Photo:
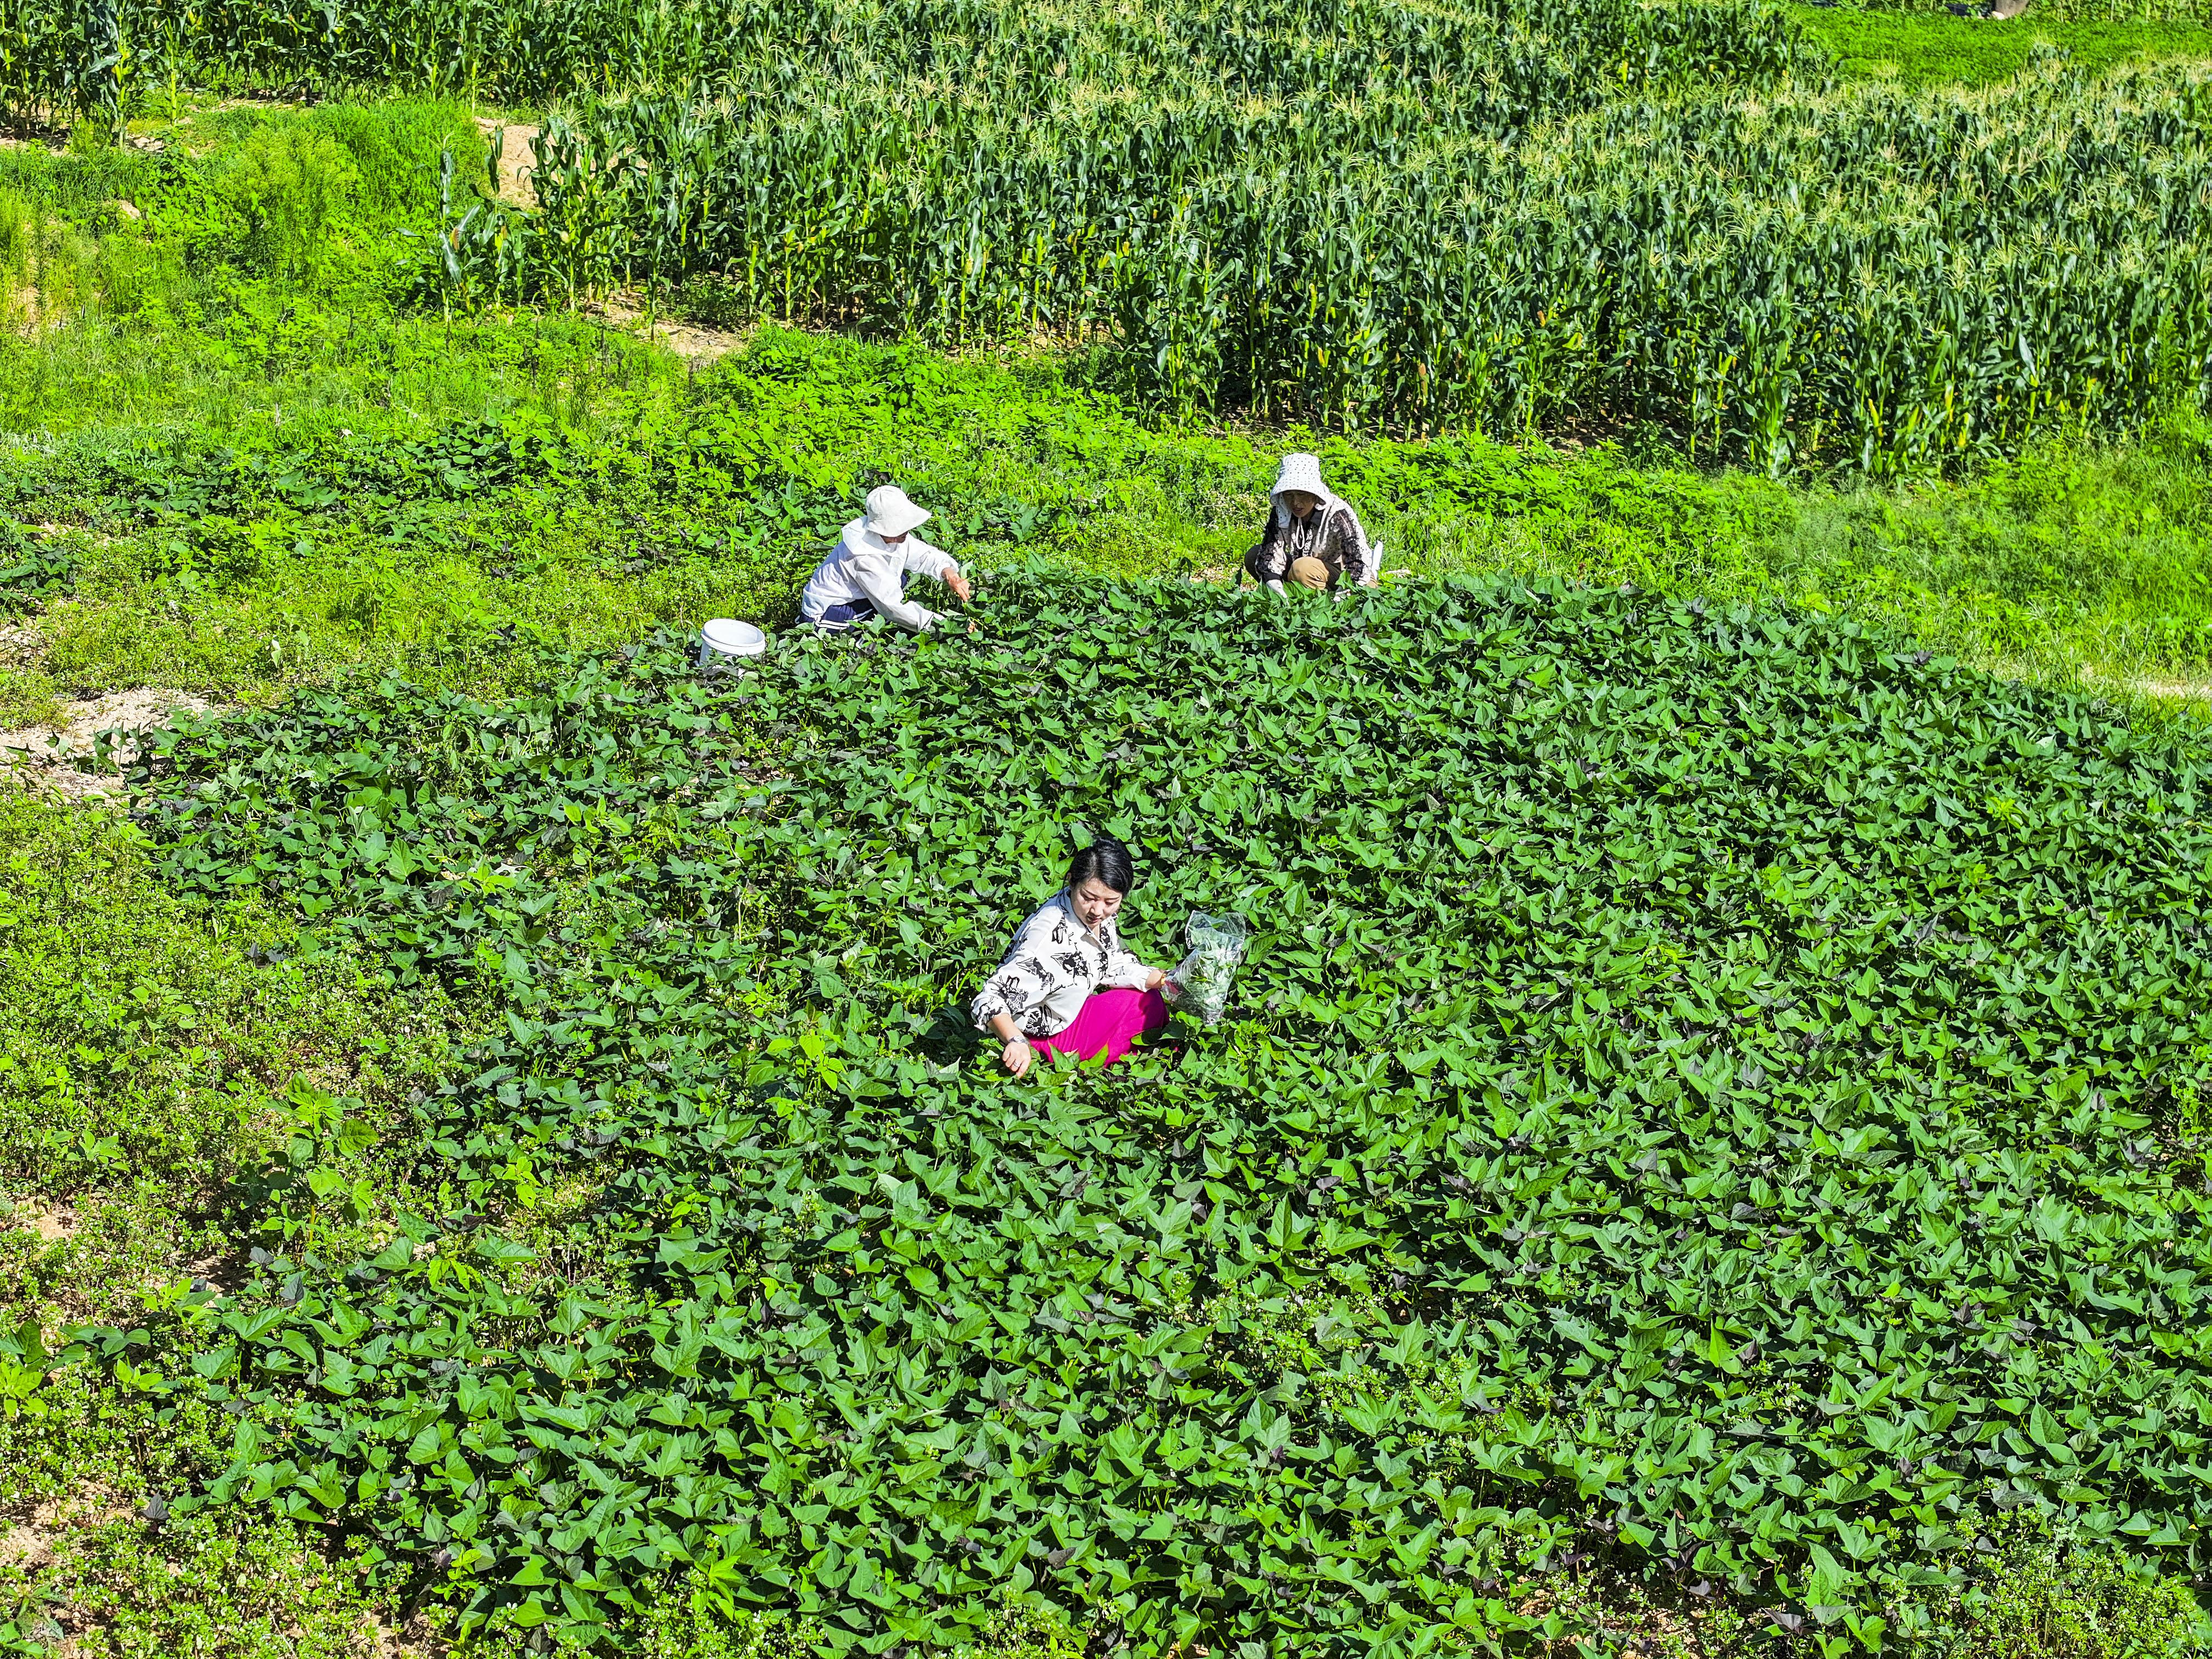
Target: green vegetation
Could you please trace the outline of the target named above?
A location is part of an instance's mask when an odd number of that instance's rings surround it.
[[[155,5],[125,4],[117,21],[129,61],[106,84],[80,70],[69,88],[70,59],[98,49],[99,30],[74,31],[57,0],[4,0],[12,12],[57,22],[44,85],[23,65],[4,78],[15,113],[88,110],[157,98],[180,81],[238,92],[389,87],[541,106],[583,94],[610,94],[737,78],[757,72],[800,31],[811,31],[824,51],[851,52],[839,29],[863,21],[870,40],[920,52],[929,72],[967,62],[941,56],[935,44],[948,25],[970,43],[997,46],[1003,29],[1035,46],[1054,46],[1080,79],[1138,63],[1180,80],[1175,43],[1231,52],[1255,86],[1275,84],[1285,71],[1269,49],[1297,41],[1297,56],[1336,78],[1354,71],[1332,47],[1331,35],[1380,33],[1411,46],[1431,72],[1486,61],[1502,43],[1523,46],[1524,60],[1506,64],[1524,106],[1559,99],[1579,105],[1593,95],[1570,84],[1595,46],[1617,52],[1631,81],[1649,81],[1689,64],[1729,70],[1719,59],[1748,27],[1772,52],[1788,50],[1779,33],[1742,8],[1692,3],[1682,18],[1642,17],[1616,3],[1518,16],[1509,5],[1439,11],[1423,21],[1341,0],[1297,9],[1252,8],[1221,19],[1243,40],[1225,47],[1198,13],[1137,21],[1108,13],[1060,15],[1051,32],[990,4],[953,12],[924,0],[865,21],[833,5],[726,5],[690,0],[647,11],[611,0],[460,0],[434,6],[418,0],[373,0],[323,15],[270,10],[246,0],[216,0],[185,19]],[[1528,26],[1540,21],[1562,31],[1548,40]],[[39,26],[18,21],[27,38]]]
[[[2197,51],[2197,25],[2045,19],[2033,32],[1898,13],[1624,6],[1045,15],[932,0],[880,11],[537,5],[141,10],[0,0],[0,98],[33,143],[0,155],[0,726],[125,686],[177,687],[246,708],[139,769],[129,817],[0,793],[0,1509],[54,1556],[0,1549],[0,1652],[343,1654],[386,1628],[506,1655],[568,1645],[686,1659],[891,1646],[1058,1659],[1198,1637],[1216,1653],[1589,1649],[1697,1654],[2199,1655],[2203,1085],[2201,732],[2141,688],[2212,680],[2212,430],[2201,410],[2203,88],[2194,70],[2107,66]],[[1127,1073],[1006,1085],[953,1008],[1078,836],[1107,823],[1143,843],[1137,935],[1158,956],[1188,906],[1239,908],[1263,933],[1229,1025]],[[863,491],[893,476],[939,513],[929,533],[986,573],[977,636],[787,646],[755,678],[700,685],[681,646],[708,614],[786,623],[799,578]],[[1337,608],[1226,592],[1283,448],[1314,447],[1408,580]],[[552,106],[529,210],[484,173],[477,94]],[[1630,289],[1613,237],[1664,210],[1684,240]],[[623,325],[630,307],[720,327],[690,367]],[[1474,180],[1498,216],[1455,241],[1449,188]],[[105,82],[37,46],[105,40]],[[755,202],[726,185],[760,167],[796,187]],[[1340,303],[1289,318],[1285,272]],[[307,109],[205,96],[312,87]],[[2039,34],[2071,64],[1996,60]],[[1886,58],[1899,85],[1832,86]]]
[[[2094,76],[2137,61],[2212,62],[2212,24],[2197,21],[2051,21],[2038,8],[2021,19],[2000,23],[1947,13],[1796,4],[1789,14],[1832,55],[1838,74],[1854,78],[1894,74],[1904,84],[1916,86],[1949,82],[1981,86],[2011,79],[2057,52],[2074,71]]]
[[[2176,23],[2212,23],[2212,8],[2203,0],[2031,0],[2030,10],[2022,17],[2005,21],[2037,28],[2054,24],[2156,22]],[[1963,0],[1838,0],[1841,5],[1893,15],[1941,14],[1955,15],[1951,8]]]
[[[963,559],[1036,559],[1137,576],[1232,572],[1259,525],[1279,437],[1158,431],[1048,371],[772,332],[696,380],[623,346],[582,431],[538,404],[403,437],[337,432],[338,420],[392,422],[379,409],[337,404],[234,449],[186,451],[100,430],[19,451],[0,511],[71,527],[40,543],[69,559],[78,604],[25,619],[46,650],[38,672],[15,677],[19,705],[139,684],[257,703],[356,666],[478,687],[498,682],[516,663],[502,630],[582,645],[614,643],[725,613],[787,622],[805,571],[870,483],[895,474],[941,510],[935,533]],[[2128,450],[2039,449],[1963,484],[1804,488],[1627,461],[1618,451],[1525,452],[1475,437],[1321,443],[1334,480],[1358,502],[1395,568],[1425,574],[1492,570],[1847,608],[2018,670],[2120,688],[2136,678],[2201,678],[2212,655],[2212,615],[2199,573],[2212,523],[2203,422],[2177,420]],[[469,331],[455,377],[544,337],[528,323]]]
[[[1929,1644],[1934,1651],[1993,1659],[2090,1659],[2090,1656],[2154,1655],[2173,1651],[2179,1633],[2196,1628],[2195,1644],[2204,1642],[2202,1613],[2184,1582],[2152,1577],[2112,1553],[2054,1544],[2047,1527],[2015,1510],[1989,1539],[1990,1560],[1978,1583],[1964,1595],[1936,1591],[1922,1604],[1942,1632]]]
[[[887,8],[780,0],[745,8],[495,7],[393,0],[330,25],[256,7],[211,8],[178,43],[197,74],[258,86],[410,84],[550,101],[526,206],[470,188],[496,164],[461,155],[442,190],[436,252],[417,275],[459,309],[689,283],[733,314],[908,334],[944,348],[1051,339],[1095,346],[1102,377],[1155,407],[1417,433],[1471,424],[1528,435],[1571,420],[1656,423],[1683,449],[1783,472],[1810,464],[1914,473],[2013,453],[2040,435],[2131,432],[2166,407],[2201,405],[2212,350],[2212,266],[2197,181],[2208,166],[2203,68],[2160,64],[2106,76],[2050,67],[1989,88],[1831,86],[1828,57],[1772,8],[1734,1],[1524,0],[1437,11],[1381,0],[1250,0],[1127,16],[933,0]]]
[[[103,813],[69,813],[12,789],[0,791],[0,1507],[18,1524],[51,1507],[34,1531],[54,1557],[47,1566],[0,1554],[0,1651],[46,1654],[46,1638],[72,1632],[88,1655],[350,1654],[364,1614],[358,1585],[337,1580],[297,1529],[252,1517],[210,1517],[150,1535],[137,1508],[155,1488],[184,1480],[222,1455],[232,1426],[205,1403],[155,1404],[125,1376],[62,1369],[40,1383],[68,1325],[161,1317],[202,1273],[228,1277],[246,1182],[283,1144],[284,1121],[270,1097],[314,1081],[362,1098],[373,1120],[444,1071],[453,1016],[439,996],[395,1000],[375,976],[252,903],[210,908],[183,900],[159,878],[136,828]],[[30,1194],[68,1196],[70,1226],[42,1238]]]
[[[943,345],[1050,337],[1103,343],[1113,381],[1159,406],[1422,430],[1462,423],[1529,434],[1571,417],[1661,425],[1689,453],[1744,459],[1778,474],[1810,460],[1914,472],[2012,451],[2039,433],[2131,429],[2164,404],[2201,398],[2212,331],[2199,178],[2207,165],[2200,70],[2154,68],[2097,80],[2053,70],[1990,89],[1819,88],[1816,56],[1766,9],[1510,7],[1456,27],[1386,3],[1336,9],[1318,48],[1300,9],[1259,7],[1218,31],[1212,9],[1068,47],[1055,16],[1013,12],[981,30],[963,4],[935,15],[859,9],[817,50],[816,8],[795,5],[752,60],[688,88],[586,100],[539,135],[535,208],[475,202],[442,221],[454,252],[434,275],[455,304],[562,295],[708,274],[732,311],[913,333]],[[955,92],[929,76],[959,39],[969,58]],[[1701,96],[1656,95],[1692,80]]]
[[[247,905],[210,917],[164,889],[133,826],[101,815],[58,815],[13,790],[0,795],[0,870],[5,873],[7,925],[0,954],[0,1178],[16,1189],[100,1194],[79,1206],[82,1226],[64,1255],[40,1270],[107,1289],[95,1306],[105,1314],[135,1306],[137,1288],[162,1282],[228,1249],[216,1194],[271,1139],[270,1097],[298,1079],[368,1098],[381,1106],[441,1071],[446,1017],[435,999],[396,1005],[377,997],[353,963],[313,951],[295,927]]]
[[[622,331],[568,315],[422,316],[404,215],[430,211],[428,179],[441,135],[466,129],[453,106],[404,104],[203,114],[143,125],[169,147],[156,157],[0,155],[0,186],[82,252],[87,282],[40,305],[58,323],[0,352],[0,426],[14,431],[0,474],[0,515],[15,522],[0,587],[39,648],[30,665],[0,668],[0,726],[41,716],[66,697],[145,684],[258,703],[356,668],[487,690],[516,661],[503,630],[590,647],[728,613],[784,622],[805,569],[869,483],[895,474],[939,508],[938,537],[963,558],[1034,560],[1136,576],[1232,572],[1258,525],[1275,455],[1293,441],[1316,445],[1400,569],[1540,575],[1845,609],[1981,660],[2057,682],[2203,681],[2212,654],[2203,567],[2212,519],[2203,419],[2175,415],[2126,447],[2045,442],[1959,480],[1782,482],[1692,470],[1656,428],[1589,450],[1516,447],[1463,433],[1422,441],[1164,427],[1098,387],[1088,358],[965,357],[764,329],[711,368],[692,372]],[[348,159],[306,276],[210,203],[246,155],[314,155],[329,143]],[[161,307],[106,291],[100,271],[171,270]],[[269,216],[300,223],[305,210],[273,199]],[[37,606],[65,588],[80,604]]]
[[[558,320],[486,339],[416,313],[408,304],[423,243],[416,231],[436,213],[438,161],[453,143],[475,140],[472,122],[454,105],[401,102],[369,107],[337,104],[276,116],[260,109],[204,112],[137,124],[162,150],[53,154],[31,146],[0,152],[0,298],[15,337],[0,354],[0,429],[35,440],[88,426],[153,429],[173,450],[181,428],[203,439],[234,442],[282,434],[285,427],[380,423],[386,430],[472,415],[533,394],[599,346],[592,330]]]
[[[241,1410],[234,1461],[192,1502],[256,1501],[365,1534],[380,1576],[439,1570],[474,1620],[596,1635],[687,1561],[720,1602],[818,1618],[825,1642],[960,1640],[1006,1589],[1116,1625],[1139,1647],[1256,1640],[1306,1654],[1530,1629],[1534,1587],[1590,1558],[1854,1642],[1917,1634],[1915,1591],[1965,1586],[1974,1542],[2018,1507],[2194,1565],[2202,1193],[2195,1116],[2212,1046],[2198,996],[2199,750],[1831,623],[1604,592],[1449,585],[1289,606],[1257,592],[999,579],[977,633],[915,646],[795,644],[750,678],[702,684],[679,652],[548,660],[534,696],[483,706],[388,684],[188,733],[145,781],[173,878],[216,896],[249,887],[412,981],[497,992],[507,1012],[415,1115],[413,1193],[384,1235],[344,1250],[356,1165],[331,1104],[257,1221],[270,1255],[241,1292],[185,1297],[128,1352],[141,1386]],[[1088,824],[1144,848],[1136,940],[1157,957],[1187,908],[1237,908],[1260,929],[1231,1024],[1126,1073],[1012,1085],[949,1013]]]
[[[58,1569],[41,1576],[34,1592],[20,1572],[0,1566],[0,1615],[14,1607],[14,1618],[0,1617],[0,1651],[45,1658],[65,1636],[76,1637],[70,1653],[101,1659],[353,1659],[364,1654],[379,1612],[349,1572],[323,1559],[297,1529],[258,1517],[195,1517],[154,1530],[135,1516],[70,1516],[58,1520],[54,1534],[64,1544]]]

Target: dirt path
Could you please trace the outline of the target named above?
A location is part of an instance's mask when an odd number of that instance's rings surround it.
[[[114,774],[82,769],[77,763],[94,755],[100,733],[109,732],[135,734],[167,725],[174,712],[204,713],[214,705],[188,692],[149,687],[64,704],[60,724],[0,731],[0,774],[25,787],[51,790],[75,801],[118,794],[120,782]],[[115,753],[127,762],[136,747],[127,737],[118,741]]]
[[[2203,682],[2143,678],[2130,682],[2133,689],[2146,695],[2161,699],[2212,702],[2212,683]]]
[[[498,198],[519,207],[535,207],[537,198],[531,179],[535,169],[534,143],[540,129],[535,125],[500,123],[478,116],[475,124],[488,139],[495,130],[501,130],[501,144],[498,167]]]
[[[729,330],[684,321],[655,318],[650,337],[695,367],[702,368],[743,347],[750,336],[750,331]],[[645,313],[635,295],[611,295],[599,301],[587,301],[579,307],[585,314],[603,318],[607,323],[629,333],[645,333]]]

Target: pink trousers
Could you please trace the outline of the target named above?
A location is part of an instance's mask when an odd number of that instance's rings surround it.
[[[1030,1039],[1033,1047],[1054,1053],[1072,1054],[1086,1060],[1103,1056],[1103,1064],[1112,1065],[1127,1054],[1137,1036],[1155,1032],[1165,1027],[1170,1015],[1167,1004],[1158,992],[1119,988],[1100,990],[1088,998],[1075,1021],[1066,1030],[1053,1036]]]

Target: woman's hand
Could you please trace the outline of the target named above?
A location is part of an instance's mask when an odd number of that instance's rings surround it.
[[[1148,980],[1145,988],[1148,991],[1159,991],[1166,982],[1169,976],[1164,971],[1155,969],[1150,971]]]
[[[1014,1078],[1018,1079],[1025,1075],[1034,1061],[1036,1054],[1026,1036],[1021,1033],[1009,1015],[1000,1012],[992,1016],[990,1023],[992,1030],[1002,1041],[1001,1061]]]
[[[946,573],[943,578],[945,583],[960,604],[966,606],[973,602],[972,587],[963,574],[956,569]]]

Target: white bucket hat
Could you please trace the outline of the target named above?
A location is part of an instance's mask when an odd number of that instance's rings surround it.
[[[1324,501],[1332,499],[1331,493],[1322,481],[1319,461],[1312,453],[1291,453],[1283,458],[1271,495],[1279,495],[1287,490],[1295,490],[1312,495]]]
[[[885,538],[910,532],[933,516],[914,503],[899,487],[886,484],[872,490],[866,499],[866,529],[875,535]]]

